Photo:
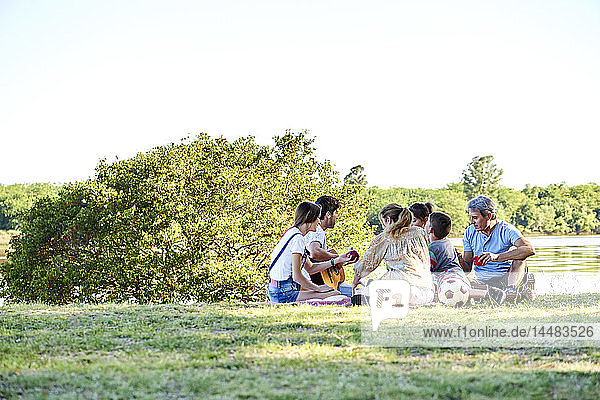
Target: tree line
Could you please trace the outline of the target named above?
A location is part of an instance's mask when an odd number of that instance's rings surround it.
[[[533,234],[571,234],[600,233],[600,186],[594,183],[585,185],[571,186],[564,184],[553,184],[546,187],[528,186],[521,190],[516,190],[501,186],[493,193],[484,192],[480,193],[493,199],[498,207],[498,217],[513,224],[523,232]],[[466,203],[476,195],[468,195],[462,183],[456,183],[441,189],[412,189],[400,188],[382,189],[374,187],[367,189],[373,199],[367,217],[370,224],[380,229],[378,213],[382,206],[390,202],[396,202],[402,205],[409,205],[415,202],[431,201],[435,204],[436,210],[445,212],[451,216],[453,223],[452,235],[457,236],[462,234],[470,222],[466,209]]]
[[[411,189],[398,187],[387,189],[367,186],[367,179],[363,166],[354,166],[342,181],[349,186],[364,188],[368,210],[366,214],[366,222],[377,231],[380,227],[378,212],[385,204],[396,202],[402,205],[409,205],[415,202],[433,201],[438,210],[448,213],[453,219],[453,235],[460,235],[469,223],[465,208],[467,201],[479,194],[484,194],[495,200],[499,210],[499,217],[513,224],[523,231],[531,233],[548,234],[567,234],[600,233],[600,185],[593,183],[585,185],[571,186],[561,183],[543,187],[527,185],[523,190],[515,190],[501,185],[502,170],[496,167],[491,156],[476,157],[466,167],[460,182],[449,184],[443,189]],[[38,199],[58,197],[62,185],[43,183],[27,184],[0,185],[0,230],[18,230],[24,216]]]
[[[373,200],[368,213],[369,223],[379,228],[378,211],[384,205],[394,201],[404,205],[409,205],[415,202],[431,201],[437,206],[437,210],[445,212],[451,216],[453,221],[452,235],[461,235],[469,224],[469,219],[466,210],[467,201],[479,195],[487,195],[497,204],[499,218],[511,223],[524,232],[538,234],[567,234],[600,233],[600,186],[594,183],[569,187],[563,183],[541,187],[528,185],[522,190],[515,190],[501,185],[503,170],[495,164],[493,155],[475,156],[463,171],[460,182],[449,184],[444,188],[435,190],[394,188],[390,189],[368,188]]]

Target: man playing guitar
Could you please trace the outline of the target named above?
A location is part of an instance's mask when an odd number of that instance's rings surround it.
[[[340,203],[338,199],[334,197],[326,195],[318,198],[315,203],[321,207],[321,212],[318,224],[315,232],[309,232],[305,237],[306,245],[311,261],[319,262],[331,260],[338,256],[337,251],[327,248],[326,241],[325,230],[334,227],[337,220]],[[343,267],[341,265],[327,267],[313,268],[309,267],[308,273],[312,282],[316,284],[327,284],[331,286],[344,281]],[[349,297],[352,297],[352,286],[340,283],[336,289],[342,294]]]

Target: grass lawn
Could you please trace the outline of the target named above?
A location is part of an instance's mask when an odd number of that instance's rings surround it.
[[[359,399],[438,398],[442,399],[529,398],[548,399],[557,398],[600,399],[600,348],[449,349],[361,347],[361,308],[214,304],[208,305],[79,305],[57,306],[17,304],[0,307],[0,398],[87,398],[294,399]],[[600,295],[580,295],[539,298],[534,304],[493,308],[488,306],[454,309],[438,307],[414,309],[404,321],[411,324],[427,323],[444,318],[448,320],[478,320],[493,315],[497,321],[557,319],[561,318],[600,323]]]

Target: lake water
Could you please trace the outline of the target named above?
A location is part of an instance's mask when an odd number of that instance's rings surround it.
[[[536,249],[536,255],[527,259],[529,270],[535,274],[536,280],[536,293],[541,294],[582,293],[600,293],[600,235],[591,235],[589,236],[532,236],[527,238]],[[452,243],[462,251],[462,238],[452,238]]]

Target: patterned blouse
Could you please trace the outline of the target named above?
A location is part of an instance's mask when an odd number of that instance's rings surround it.
[[[404,279],[414,286],[433,289],[432,277],[430,270],[430,261],[427,238],[423,228],[411,226],[397,238],[393,238],[387,229],[373,240],[361,259],[354,265],[354,275],[363,278],[374,270],[385,260],[388,272],[380,279]]]

